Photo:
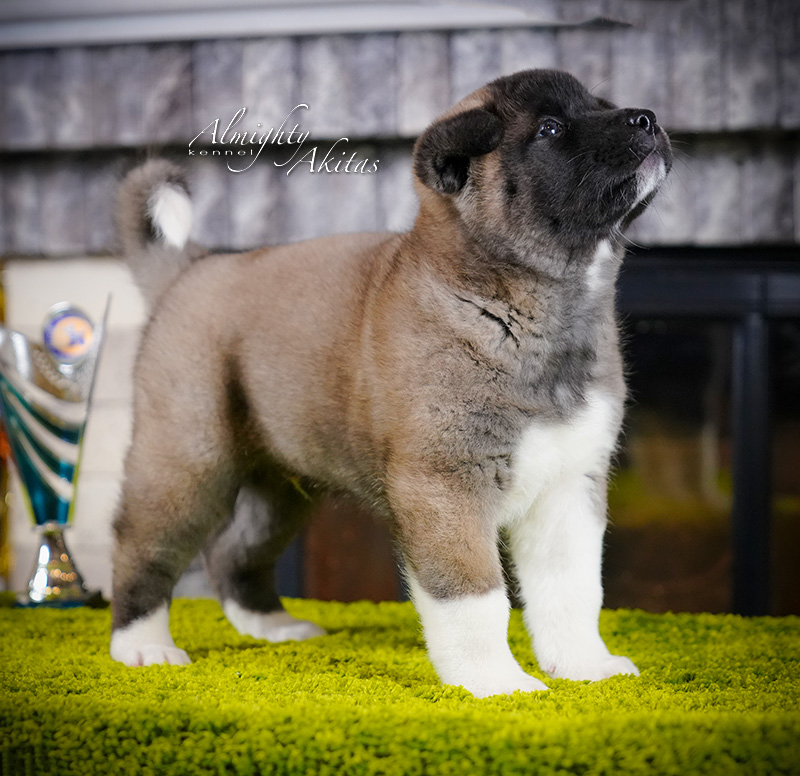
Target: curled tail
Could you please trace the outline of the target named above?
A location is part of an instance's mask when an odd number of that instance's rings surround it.
[[[129,173],[119,189],[116,207],[116,219],[119,241],[134,278],[151,310],[162,294],[178,275],[195,260],[205,255],[203,250],[188,240],[192,222],[192,207],[185,176],[181,168],[163,159],[152,159]]]

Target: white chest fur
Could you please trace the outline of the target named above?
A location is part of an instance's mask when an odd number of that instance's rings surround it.
[[[586,403],[569,422],[534,422],[525,430],[513,457],[512,480],[513,484],[506,503],[505,522],[510,523],[526,514],[543,490],[550,485],[566,479],[588,475],[604,476],[618,435],[622,414],[621,402],[598,390],[593,390],[587,396]]]
[[[598,243],[593,257],[587,268],[586,280],[588,292],[593,296],[599,293],[609,291],[615,282],[619,260],[608,240],[602,240]]]

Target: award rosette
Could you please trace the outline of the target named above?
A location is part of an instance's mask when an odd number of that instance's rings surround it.
[[[83,439],[90,408],[97,367],[106,329],[108,304],[101,324],[95,326],[85,313],[69,303],[61,303],[50,309],[43,326],[42,343],[33,343],[21,333],[0,327],[0,413],[32,521],[40,533],[40,543],[32,577],[19,604],[31,606],[69,606],[102,604],[100,593],[89,591],[71,558],[64,539],[64,529],[72,524]]]

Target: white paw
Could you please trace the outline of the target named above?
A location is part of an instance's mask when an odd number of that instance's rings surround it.
[[[326,631],[313,622],[297,619],[286,614],[286,621],[282,623],[273,621],[260,623],[250,635],[273,642],[294,641],[302,641],[321,636],[326,635]]]
[[[482,698],[497,695],[506,695],[517,691],[529,692],[549,690],[544,683],[520,670],[507,675],[489,676],[482,676],[466,679],[460,682],[448,682],[448,684],[458,684],[466,689],[477,698]]]
[[[443,684],[463,687],[477,698],[510,694],[517,691],[531,692],[549,689],[541,681],[525,673],[514,658],[508,644],[509,604],[504,587],[496,588],[485,593],[442,599],[429,595],[409,572],[408,578],[413,600],[421,619],[429,657]]]
[[[267,613],[251,611],[244,608],[228,598],[223,604],[223,609],[227,618],[240,634],[247,635],[272,642],[301,641],[327,634],[326,631],[312,622],[295,618],[285,611],[278,611]]]
[[[187,653],[183,650],[174,646],[155,644],[147,644],[136,647],[116,648],[112,642],[111,657],[119,662],[131,667],[138,667],[164,664],[173,665],[189,665],[191,661]]]
[[[111,639],[110,652],[112,659],[132,667],[146,666],[162,664],[177,665],[191,664],[191,660],[185,651],[176,647],[169,632],[167,605],[163,606],[146,616],[132,622],[126,626],[113,631]]]
[[[563,678],[573,680],[584,680],[597,681],[621,674],[639,676],[639,671],[633,662],[626,657],[607,654],[594,660],[579,661],[573,664],[569,664],[548,666],[546,673],[555,678]]]

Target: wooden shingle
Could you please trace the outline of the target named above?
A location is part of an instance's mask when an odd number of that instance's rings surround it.
[[[43,253],[51,255],[79,255],[86,249],[86,198],[84,172],[84,166],[69,156],[45,159],[43,167],[43,176],[47,183],[41,190],[41,249]]]
[[[218,41],[202,41],[194,44],[192,54],[192,100],[193,116],[190,135],[194,138],[218,119],[218,142],[236,114],[244,105],[242,92],[243,76],[243,50],[241,40],[220,40]],[[240,131],[247,124],[244,120],[232,128],[230,132]],[[211,128],[207,134],[197,140],[198,143],[211,141]]]
[[[792,157],[790,147],[785,143],[776,143],[768,138],[758,138],[752,143],[751,150],[744,162],[742,181],[743,238],[748,243],[776,243],[791,242],[794,230],[793,215],[794,203]]]
[[[28,149],[45,148],[49,145],[48,128],[53,117],[51,113],[51,88],[54,70],[54,53],[49,51],[8,52],[0,56],[0,66],[4,93],[0,108],[2,112],[0,130],[4,147],[10,149]]]
[[[148,86],[143,96],[142,111],[143,132],[148,142],[165,143],[176,142],[187,143],[192,137],[193,121],[191,80],[192,72],[192,54],[190,44],[159,44],[148,48],[146,67]]]
[[[777,46],[779,98],[779,123],[784,128],[800,128],[800,4],[794,0],[773,0],[773,12],[777,34]]]
[[[6,233],[6,249],[9,255],[39,255],[42,249],[41,240],[41,204],[41,191],[44,184],[41,166],[34,159],[22,156],[4,161],[4,184],[3,198],[5,209]]]
[[[231,231],[231,248],[238,250],[247,250],[279,242],[283,239],[282,223],[284,199],[280,177],[270,157],[268,148],[260,156],[246,172],[229,174],[229,184]]]
[[[148,88],[147,77],[148,46],[140,45],[126,45],[91,49],[92,71],[92,144],[96,146],[137,146],[147,143],[150,139],[144,134],[143,119],[143,105]]]
[[[502,74],[501,38],[498,32],[477,30],[452,32],[451,37],[450,81],[451,85],[450,104],[456,103],[475,90]]]
[[[246,122],[251,131],[267,131],[272,128],[277,132],[290,111],[303,100],[299,87],[298,62],[298,40],[291,38],[269,38],[244,41],[242,45],[242,105],[247,107]],[[301,111],[293,116],[290,127],[305,114]]]
[[[744,156],[738,143],[732,140],[718,137],[696,139],[691,163],[694,185],[695,217],[693,242],[700,245],[727,245],[739,243],[742,239],[742,167]]]
[[[232,245],[231,228],[231,199],[229,193],[232,175],[227,169],[223,157],[195,157],[187,167],[194,211],[194,223],[191,237],[209,249],[228,248]]]
[[[669,43],[672,49],[671,67],[664,73],[669,81],[671,96],[669,113],[661,117],[663,123],[672,128],[693,131],[717,130],[722,124],[724,114],[722,69],[723,43],[721,24],[722,18],[721,0],[697,0],[691,3],[682,3],[668,22]]]
[[[84,251],[89,254],[109,254],[117,251],[115,226],[113,218],[113,210],[114,194],[117,190],[125,172],[132,166],[132,160],[128,154],[113,153],[92,155],[89,159],[85,157],[80,161],[83,165],[85,178],[86,242]]]
[[[652,109],[659,116],[670,115],[671,106],[668,77],[671,61],[667,36],[664,32],[672,3],[665,5],[663,0],[652,3],[652,8],[637,26],[615,30],[612,38],[611,57],[610,99],[622,107],[640,107]],[[618,3],[627,14],[632,15],[632,9],[640,10],[630,3]]]
[[[607,99],[612,98],[611,57],[613,35],[611,30],[566,29],[559,32],[557,36],[558,48],[558,67],[571,73],[596,96]]]
[[[50,106],[51,118],[49,123],[52,145],[59,148],[86,148],[91,146],[93,133],[92,126],[92,67],[90,51],[86,48],[75,47],[59,49],[54,52],[53,71],[53,87],[49,98],[51,102]]]
[[[723,127],[731,130],[758,129],[777,126],[780,100],[778,90],[778,68],[776,31],[770,5],[771,0],[727,0],[722,5],[722,21],[724,46],[723,73],[725,88],[725,111]]]
[[[374,179],[377,185],[378,198],[377,229],[399,232],[408,231],[413,224],[418,208],[418,203],[413,184],[412,159],[411,143],[390,145],[378,151],[379,167]]]
[[[447,36],[437,32],[403,33],[397,37],[397,134],[402,137],[414,137],[420,133],[441,113],[449,106],[450,85],[449,40]]]

